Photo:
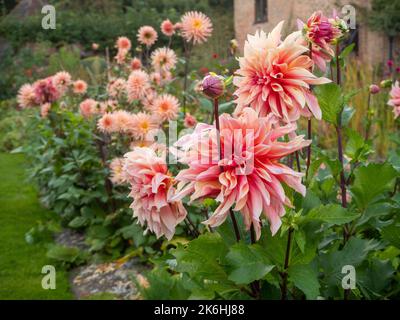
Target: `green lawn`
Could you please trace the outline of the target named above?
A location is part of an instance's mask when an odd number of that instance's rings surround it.
[[[46,248],[42,245],[30,245],[25,242],[24,235],[40,220],[45,221],[53,215],[39,205],[36,189],[26,180],[24,156],[0,153],[0,299],[72,299],[74,295],[70,292],[67,272],[57,269],[56,290],[44,290],[41,285],[42,277],[41,271],[43,266],[51,263],[46,257]]]

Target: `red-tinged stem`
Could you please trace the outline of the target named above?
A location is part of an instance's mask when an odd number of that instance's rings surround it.
[[[371,125],[370,111],[371,97],[371,92],[368,93],[367,111],[367,119],[365,135],[365,140],[368,140],[369,136],[370,129]]]
[[[221,161],[222,157],[221,147],[220,134],[219,113],[219,102],[217,97],[215,100],[214,98],[214,111],[215,125],[217,132],[217,142],[219,158]],[[239,242],[241,238],[237,222],[233,211],[231,207],[230,210],[230,215],[233,225],[237,241]],[[221,172],[223,171],[223,167],[220,167]]]
[[[310,168],[311,160],[311,143],[307,148],[307,152],[306,171],[306,179],[308,178],[309,166]],[[310,117],[308,120],[308,129],[307,131],[308,133],[307,137],[310,141],[312,138],[312,120]],[[309,45],[309,58],[312,59],[312,42],[310,42]],[[312,87],[310,87],[310,90],[312,90]],[[312,70],[312,67],[311,68]]]
[[[184,82],[183,95],[184,93],[183,100],[183,104],[182,102],[183,109],[183,113],[186,114],[186,100],[188,81],[189,65],[191,54],[191,45],[192,44],[188,43],[186,44],[185,45],[185,59],[184,78]]]

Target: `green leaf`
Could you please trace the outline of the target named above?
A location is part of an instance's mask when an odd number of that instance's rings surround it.
[[[305,265],[297,265],[289,267],[288,272],[289,278],[293,283],[296,287],[303,291],[308,299],[316,299],[320,294],[319,290],[320,286],[318,279],[318,272],[309,264]]]
[[[180,246],[170,252],[176,257],[177,265],[176,270],[180,272],[186,272],[193,277],[200,277],[206,279],[218,281],[226,281],[228,276],[221,264],[221,262],[228,252],[228,248],[218,233],[211,233],[202,235],[196,239],[191,241],[186,247]]]
[[[324,120],[334,125],[338,125],[338,117],[343,108],[344,101],[342,96],[341,89],[337,84],[333,83],[329,83],[317,87],[313,90],[316,94],[318,101],[322,111],[322,116]]]
[[[305,216],[303,221],[310,221],[317,220],[333,224],[339,225],[347,223],[352,221],[357,218],[359,214],[351,212],[337,204],[330,204],[326,205],[322,205],[318,207],[313,209]]]
[[[347,46],[347,47],[343,49],[339,56],[340,58],[341,59],[345,59],[353,50],[355,46],[355,43],[353,43]]]
[[[212,112],[213,108],[213,104],[212,103],[209,99],[201,97],[202,98],[199,98],[200,103],[200,107],[203,111],[208,112]]]
[[[72,228],[79,228],[85,226],[87,224],[88,220],[87,218],[80,216],[75,218],[69,222],[68,226]]]
[[[273,266],[263,252],[262,248],[259,244],[248,245],[243,242],[233,245],[225,258],[233,269],[229,275],[229,279],[233,281],[237,284],[247,284],[253,281],[261,279],[275,267]]]
[[[393,223],[393,224],[383,228],[381,234],[382,234],[382,238],[387,241],[394,246],[400,249],[400,224]]]
[[[380,164],[372,163],[364,167],[358,167],[354,172],[355,179],[351,190],[358,206],[361,211],[365,210],[369,204],[373,203],[376,198],[391,188],[394,180],[398,175],[397,171],[388,163]]]

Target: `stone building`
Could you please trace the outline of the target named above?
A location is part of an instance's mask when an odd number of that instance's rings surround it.
[[[254,33],[258,28],[268,32],[278,23],[282,20],[285,20],[285,33],[295,30],[297,30],[297,18],[306,21],[309,16],[316,10],[322,10],[328,17],[335,10],[340,14],[344,5],[352,5],[355,9],[355,16],[356,28],[352,30],[348,41],[355,42],[355,54],[364,62],[371,65],[375,65],[387,61],[389,54],[389,42],[387,38],[384,34],[372,31],[368,27],[363,14],[370,4],[370,0],[234,0],[234,18],[235,34],[239,44],[239,48],[243,48],[244,42],[248,33]],[[398,47],[398,38],[397,42],[394,48]]]

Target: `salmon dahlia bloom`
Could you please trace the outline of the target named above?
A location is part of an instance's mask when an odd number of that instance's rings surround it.
[[[191,11],[184,14],[181,19],[181,34],[184,39],[188,42],[193,42],[193,44],[200,44],[207,41],[207,38],[211,36],[213,29],[211,21],[206,15],[201,12]]]
[[[87,90],[87,83],[85,81],[78,79],[80,80],[76,80],[73,84],[73,92],[77,94],[85,94]]]
[[[113,79],[108,83],[107,90],[107,91],[110,97],[115,98],[120,96],[125,93],[126,86],[126,82],[124,79],[120,78],[115,78],[117,79]]]
[[[177,57],[174,51],[171,49],[164,47],[163,48],[159,48],[152,52],[151,59],[151,63],[154,69],[158,71],[167,71],[174,68],[177,62]]]
[[[125,63],[126,61],[127,56],[128,52],[127,50],[123,49],[119,49],[116,56],[115,55],[115,59],[118,65],[119,63],[120,65]]]
[[[195,117],[189,113],[186,113],[184,120],[184,126],[187,128],[193,128],[197,123],[197,121]]]
[[[129,51],[131,48],[131,42],[129,38],[125,37],[120,37],[117,39],[116,46],[119,50],[124,50]]]
[[[391,90],[389,94],[391,99],[388,101],[388,105],[393,107],[393,110],[395,119],[400,116],[400,90],[399,83],[400,82],[396,81]]]
[[[316,119],[321,119],[322,114],[317,100],[310,90],[310,85],[316,85],[331,82],[326,78],[318,78],[309,71],[313,65],[312,60],[304,54],[308,49],[304,46],[297,43],[298,33],[291,34],[285,40],[281,42],[281,30],[284,22],[280,22],[268,36],[262,31],[254,35],[249,35],[244,48],[244,57],[239,58],[240,69],[236,72],[237,76],[234,77],[234,84],[239,88],[235,91],[237,107],[234,114],[239,114],[245,107],[249,106],[254,109],[262,116],[272,113],[283,121],[288,123],[298,120],[301,115],[308,117],[314,115]]]
[[[42,79],[35,82],[33,86],[34,88],[36,104],[41,105],[46,103],[50,103],[54,102],[60,98],[61,94],[61,93],[55,85],[54,85],[52,76],[44,79]]]
[[[142,26],[138,31],[137,38],[139,42],[140,43],[147,46],[148,47],[152,46],[157,40],[158,39],[158,35],[156,31],[153,27],[149,26]]]
[[[182,137],[176,144],[179,149],[175,151],[179,161],[190,167],[181,171],[176,177],[178,183],[178,192],[172,199],[180,199],[187,195],[191,194],[190,201],[211,197],[216,199],[220,204],[213,214],[205,223],[215,227],[221,225],[225,220],[232,205],[234,211],[241,211],[247,230],[253,225],[258,239],[261,233],[260,218],[263,212],[269,222],[271,231],[274,235],[281,226],[281,218],[285,213],[285,205],[290,206],[290,201],[285,194],[283,183],[305,196],[306,188],[301,182],[303,174],[295,171],[280,162],[282,158],[309,145],[311,141],[303,139],[303,136],[297,136],[289,142],[284,142],[280,138],[296,131],[296,126],[295,122],[281,127],[278,119],[271,114],[266,117],[259,118],[256,112],[250,108],[245,108],[239,118],[234,118],[227,114],[220,115],[221,161],[219,157],[216,130],[214,126],[201,123],[197,125],[193,133]]]
[[[50,103],[46,103],[42,105],[41,105],[40,109],[40,113],[42,118],[47,118],[49,112],[51,108],[51,104]]]
[[[98,103],[95,100],[91,99],[87,99],[83,101],[82,101],[79,106],[81,115],[86,118],[88,118],[94,114],[96,113],[96,107]]]
[[[133,119],[133,114],[127,111],[123,110],[118,110],[112,113],[113,118],[114,117],[116,129],[120,132],[126,132],[130,131]]]
[[[131,70],[137,70],[141,69],[142,65],[141,60],[136,57],[134,57],[131,61]]]
[[[175,96],[168,94],[165,94],[158,96],[154,101],[151,109],[154,115],[161,119],[161,121],[165,121],[174,120],[177,118],[179,109],[179,101]]]
[[[147,229],[156,234],[157,238],[164,236],[169,240],[173,237],[177,225],[185,219],[187,213],[181,201],[177,200],[173,201],[168,200],[175,191],[173,185],[173,178],[169,172],[164,157],[159,157],[153,149],[149,148],[137,148],[125,155],[125,163],[124,170],[131,187],[130,197],[134,199],[130,207],[132,208],[134,217],[137,217],[139,222],[142,226],[147,225]]]
[[[106,113],[98,120],[97,125],[98,129],[103,132],[110,133],[112,133],[118,131],[118,127],[114,116],[112,113]]]
[[[135,100],[143,98],[146,92],[150,87],[150,81],[149,76],[145,71],[139,70],[134,70],[130,75],[127,81],[127,90],[128,100],[131,102]]]
[[[53,82],[54,84],[60,91],[65,92],[66,89],[71,85],[72,81],[71,75],[68,72],[62,71],[57,73],[53,76]]]
[[[168,37],[170,37],[174,35],[175,33],[175,27],[173,23],[168,19],[165,19],[161,24],[161,32]]]
[[[20,108],[27,108],[32,107],[36,105],[36,96],[34,87],[30,84],[26,84],[22,85],[18,92],[17,98],[17,102]]]
[[[142,112],[133,115],[131,119],[130,126],[130,132],[134,138],[140,140],[153,141],[156,134],[156,132],[159,127],[159,121],[153,116]]]
[[[124,169],[125,158],[114,158],[111,162],[109,166],[111,173],[110,177],[110,181],[115,185],[121,185],[125,183],[126,183],[126,178],[125,173],[123,169]]]

